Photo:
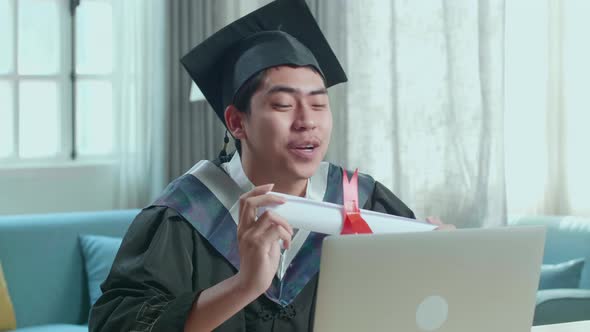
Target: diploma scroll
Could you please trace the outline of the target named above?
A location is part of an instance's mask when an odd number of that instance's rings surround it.
[[[286,203],[279,205],[258,208],[257,215],[258,217],[268,210],[277,214],[287,220],[292,227],[330,235],[336,235],[341,234],[343,223],[343,206],[331,203],[315,201],[299,197],[271,192],[267,194],[279,196],[285,199]],[[361,209],[361,215],[371,229],[375,234],[384,233],[396,233],[429,231],[434,230],[437,226],[407,218]]]

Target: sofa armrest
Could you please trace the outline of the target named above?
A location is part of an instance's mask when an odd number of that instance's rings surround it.
[[[546,289],[537,292],[537,297],[533,325],[539,325],[554,324],[573,321],[590,320],[590,289]]]

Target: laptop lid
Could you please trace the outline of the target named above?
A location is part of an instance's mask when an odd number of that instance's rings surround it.
[[[475,229],[396,234],[331,236],[326,239],[323,244],[315,317],[315,331],[386,331],[421,332],[425,331],[454,332],[530,331],[533,315],[545,237],[545,227],[507,227],[494,229]]]

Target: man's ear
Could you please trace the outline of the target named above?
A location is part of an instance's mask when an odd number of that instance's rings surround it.
[[[242,139],[246,138],[246,134],[244,128],[244,123],[246,114],[239,111],[234,105],[230,105],[225,109],[224,116],[225,120],[228,129],[232,135],[236,139]]]

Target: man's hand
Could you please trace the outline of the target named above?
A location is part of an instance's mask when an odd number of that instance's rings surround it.
[[[202,291],[193,305],[184,326],[184,331],[212,331],[240,310],[257,298],[268,289],[277,270],[280,256],[279,239],[281,239],[286,247],[290,246],[293,231],[290,225],[283,219],[268,212],[256,219],[257,208],[261,206],[275,205],[284,203],[283,199],[277,196],[265,194],[271,190],[273,185],[259,186],[241,196],[239,213],[238,234],[240,261],[240,270],[237,274],[222,281],[213,286]]]
[[[240,197],[239,220],[237,234],[239,243],[240,263],[240,270],[237,275],[240,284],[247,290],[259,295],[265,292],[270,286],[279,264],[280,256],[279,240],[282,240],[284,247],[289,248],[292,240],[293,230],[286,220],[268,210],[256,220],[257,208],[262,206],[277,205],[285,203],[284,199],[273,195],[266,195],[274,186],[270,184],[257,187]]]
[[[426,221],[431,224],[434,225],[439,226],[434,230],[455,230],[456,228],[454,225],[450,224],[444,224],[440,219],[440,218],[431,216],[426,218]]]

